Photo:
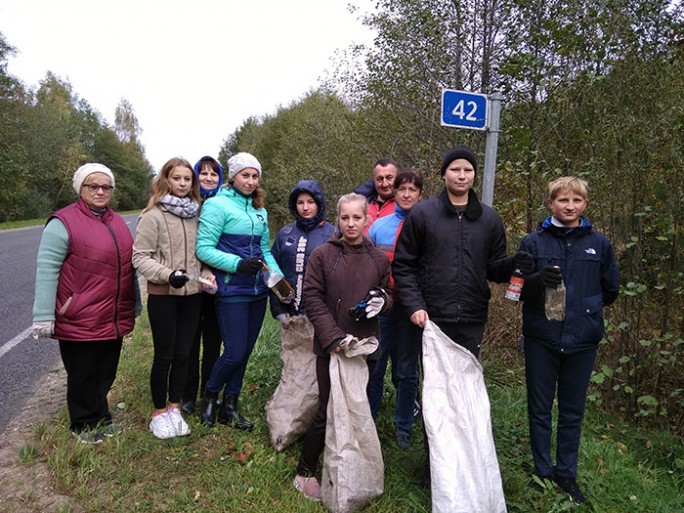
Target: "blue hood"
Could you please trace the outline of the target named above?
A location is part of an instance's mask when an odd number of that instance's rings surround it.
[[[199,180],[200,167],[200,163],[204,160],[211,159],[215,163],[218,168],[219,181],[217,185],[214,189],[208,190],[203,188],[201,184],[199,186],[202,199],[204,199],[215,196],[218,191],[223,184],[223,171],[222,167],[218,161],[212,157],[208,156],[204,156],[196,162],[193,169],[195,174]]]
[[[301,180],[295,186],[290,194],[288,204],[290,212],[294,218],[298,227],[303,231],[308,232],[320,224],[325,218],[326,205],[322,188],[318,182],[314,180]],[[296,207],[296,202],[299,194],[303,192],[309,193],[314,199],[318,206],[318,212],[315,218],[309,219],[303,219],[298,213]]]

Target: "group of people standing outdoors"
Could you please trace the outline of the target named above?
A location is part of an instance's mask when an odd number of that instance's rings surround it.
[[[319,390],[319,407],[304,437],[293,486],[309,498],[321,499],[318,465],[324,446],[330,382],[329,362],[347,336],[379,338],[379,348],[366,358],[369,378],[367,392],[370,414],[377,419],[388,363],[396,392],[395,432],[398,448],[409,451],[419,395],[422,328],[431,320],[452,340],[479,358],[490,296],[488,281],[506,283],[514,270],[527,277],[522,292],[530,438],[535,476],[554,481],[577,502],[587,502],[576,482],[578,451],[586,391],[603,331],[602,308],[616,300],[620,280],[610,242],[582,215],[588,203],[588,187],[580,177],[562,177],[550,183],[547,204],[552,213],[509,257],[503,221],[492,208],[480,202],[473,189],[478,167],[474,152],[461,145],[446,151],[440,171],[445,186],[437,197],[423,200],[423,175],[416,169],[402,169],[390,158],[375,162],[372,180],[337,201],[335,227],[326,221],[326,203],[322,188],[316,180],[301,180],[292,190],[287,204],[294,220],[279,231],[271,248],[260,161],[247,152],[229,158],[225,184],[223,167],[213,157],[203,157],[194,166],[180,157],[166,162],[153,181],[149,203],[139,217],[134,239],[124,221],[109,207],[115,183],[113,173],[103,164],[85,164],[74,173],[73,184],[79,200],[50,216],[39,247],[34,310],[34,337],[57,338],[67,375],[67,402],[73,434],[83,443],[97,443],[120,432],[109,411],[106,398],[116,374],[123,336],[131,332],[141,304],[135,271],[147,280],[147,302],[154,349],[150,385],[153,407],[148,429],[161,440],[191,433],[184,417],[199,411],[201,422],[211,427],[217,422],[250,431],[255,425],[238,411],[238,402],[246,369],[270,300],[264,270],[280,273],[294,288],[294,299],[287,304],[270,295],[271,315],[284,325],[293,316],[306,315],[314,328],[315,371]],[[567,293],[564,320],[548,320],[544,313],[544,294],[563,280]],[[557,393],[559,409],[555,465],[551,456],[552,406]]]

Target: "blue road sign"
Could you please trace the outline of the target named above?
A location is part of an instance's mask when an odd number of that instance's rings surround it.
[[[455,90],[443,89],[442,94],[441,125],[445,126],[481,130],[486,130],[488,127],[488,97],[484,94]]]

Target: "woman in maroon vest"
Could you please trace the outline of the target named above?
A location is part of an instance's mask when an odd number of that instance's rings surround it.
[[[111,170],[102,164],[88,162],[74,173],[72,184],[80,200],[52,214],[43,231],[37,259],[36,284],[33,312],[33,338],[53,338],[59,341],[60,352],[67,374],[67,401],[72,431],[82,443],[100,443],[105,436],[112,436],[120,432],[120,427],[114,424],[107,404],[107,395],[115,379],[123,339],[134,327],[136,302],[135,273],[131,262],[133,238],[124,220],[109,207],[115,183]]]

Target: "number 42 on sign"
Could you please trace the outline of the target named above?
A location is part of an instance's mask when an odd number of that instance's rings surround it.
[[[442,94],[441,124],[444,126],[481,130],[486,130],[488,127],[488,99],[487,95],[462,91],[445,89]]]

